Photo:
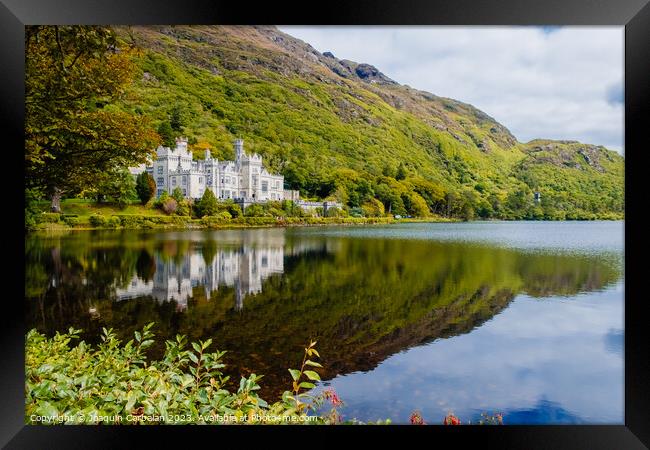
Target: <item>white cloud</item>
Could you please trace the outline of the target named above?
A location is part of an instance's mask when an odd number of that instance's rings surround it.
[[[404,26],[400,27],[282,26],[281,30],[308,43],[321,52],[331,51],[337,58],[372,64],[389,77],[401,83],[445,97],[453,98],[476,106],[506,126],[522,142],[537,138],[570,139],[600,145],[622,152],[623,146],[623,27],[562,27],[545,30],[541,27],[508,27]]]

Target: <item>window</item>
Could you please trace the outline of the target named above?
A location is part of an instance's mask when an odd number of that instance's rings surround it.
[[[226,176],[228,177],[225,177],[225,181],[226,183],[230,183],[230,177]]]
[[[245,191],[241,191],[240,194],[240,198],[244,198],[246,197],[246,193]]]
[[[198,182],[202,184],[203,182],[203,178],[201,177],[199,177]]]
[[[268,181],[262,181],[262,192],[268,192]]]
[[[183,189],[183,195],[186,196],[187,196],[187,192],[186,189]]]
[[[172,186],[176,186],[176,177],[172,177]]]
[[[157,180],[157,184],[160,186],[164,185],[164,178],[162,177],[158,177]]]
[[[163,173],[163,166],[158,166],[157,169],[157,173],[160,175],[164,174]]]
[[[182,184],[185,185],[187,184],[187,176],[183,176],[182,179]]]

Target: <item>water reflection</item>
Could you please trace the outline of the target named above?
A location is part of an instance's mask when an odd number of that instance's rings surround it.
[[[160,302],[175,301],[179,311],[185,310],[189,299],[193,297],[194,287],[202,287],[206,299],[210,301],[211,295],[220,286],[234,287],[235,293],[235,310],[242,310],[245,296],[262,292],[262,282],[274,274],[284,273],[284,249],[282,245],[275,246],[253,247],[242,244],[239,248],[218,250],[211,258],[206,258],[206,253],[186,253],[178,260],[165,261],[159,253],[152,259],[146,251],[142,251],[138,261],[150,259],[153,264],[153,276],[142,275],[140,271],[125,288],[115,286],[115,296],[118,301],[140,297],[151,296]],[[215,245],[215,241],[208,241],[207,246]]]
[[[592,326],[574,319],[584,316],[579,310],[562,308],[562,302],[574,303],[581,294],[605,290],[621,278],[621,266],[595,253],[534,252],[488,244],[400,238],[397,228],[391,228],[392,236],[373,235],[371,230],[362,240],[356,236],[363,228],[338,231],[275,229],[175,232],[85,232],[56,237],[29,237],[26,242],[26,293],[28,326],[49,334],[72,327],[85,329],[84,339],[96,343],[102,327],[112,327],[124,338],[153,320],[159,342],[150,355],[157,358],[165,348],[162,341],[181,333],[193,340],[212,338],[216,349],[228,350],[226,361],[230,375],[265,374],[262,395],[273,398],[291,385],[287,368],[299,366],[305,341],[316,338],[324,367],[320,376],[335,383],[348,373],[354,382],[346,397],[351,411],[379,412],[377,417],[390,417],[402,400],[405,418],[413,406],[405,392],[398,400],[378,387],[399,380],[403,387],[420,378],[408,374],[417,362],[411,361],[392,371],[379,370],[382,363],[431,343],[453,342],[452,336],[473,336],[525,293],[532,302],[550,302],[555,313],[550,322],[531,328],[526,316],[506,321],[497,357],[485,360],[486,348],[476,343],[467,348],[457,343],[439,363],[443,374],[427,366],[419,389],[454,391],[457,380],[469,380],[463,374],[483,371],[493,363],[497,365],[522,350],[521,341],[512,337],[529,329],[542,354],[547,336],[557,336],[559,325]],[[530,357],[508,374],[508,380],[523,380],[541,370]],[[458,367],[456,382],[441,383],[455,366],[460,350],[464,360],[477,363]],[[600,337],[599,348],[615,348],[616,330],[609,338]],[[522,407],[515,397],[503,396],[516,408]],[[358,397],[365,387],[374,387],[367,397]],[[609,329],[620,330],[623,325],[610,324]]]

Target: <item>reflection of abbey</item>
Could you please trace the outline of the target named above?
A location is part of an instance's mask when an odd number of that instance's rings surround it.
[[[157,157],[152,166],[146,167],[146,171],[154,178],[157,188],[157,197],[163,192],[172,193],[177,187],[181,189],[186,198],[200,199],[206,189],[210,189],[218,199],[233,199],[244,208],[253,203],[272,201],[291,200],[305,209],[320,207],[326,208],[340,205],[334,202],[308,202],[300,200],[298,191],[284,189],[284,176],[269,173],[262,165],[262,157],[257,154],[247,155],[243,148],[243,139],[234,140],[235,161],[221,161],[212,157],[209,150],[205,150],[205,158],[201,160],[194,160],[186,138],[178,138],[174,149],[160,146],[157,150]]]
[[[237,232],[230,235],[222,233],[224,241],[220,247],[216,248],[212,260],[207,262],[203,250],[195,249],[184,254],[180,260],[175,258],[164,258],[159,254],[155,255],[155,272],[152,280],[146,281],[135,274],[127,286],[116,287],[115,292],[117,301],[150,296],[160,302],[169,301],[176,301],[180,310],[186,309],[188,300],[194,296],[194,288],[203,288],[206,298],[210,301],[211,295],[220,286],[234,287],[235,296],[235,310],[242,310],[244,297],[262,292],[263,281],[275,274],[282,274],[284,270],[284,255],[296,255],[306,252],[322,249],[322,244],[317,242],[313,244],[306,242],[285,249],[284,235],[277,230],[264,230],[243,240]]]
[[[126,288],[116,288],[116,295],[118,300],[151,295],[159,301],[175,300],[178,304],[179,309],[185,309],[189,298],[193,298],[193,287],[202,286],[209,301],[211,292],[218,290],[219,285],[234,287],[236,300],[235,308],[239,310],[243,307],[243,298],[247,295],[261,292],[262,281],[275,273],[283,273],[283,247],[224,249],[218,250],[212,262],[207,264],[201,252],[185,254],[180,262],[165,261],[161,258],[156,257],[156,269],[153,280],[146,282],[135,275]]]

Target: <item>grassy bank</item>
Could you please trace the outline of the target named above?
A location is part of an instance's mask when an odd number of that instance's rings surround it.
[[[62,213],[48,213],[49,203],[45,202],[38,203],[40,214],[37,215],[37,223],[34,230],[39,231],[110,229],[209,229],[232,228],[325,225],[344,225],[387,224],[409,222],[450,222],[456,220],[440,217],[396,219],[392,217],[323,217],[317,216],[295,217],[268,216],[258,217],[240,217],[230,218],[219,216],[208,216],[201,218],[178,215],[167,215],[159,209],[138,204],[131,204],[122,209],[110,204],[99,204],[93,201],[78,199],[63,200],[61,205]]]

